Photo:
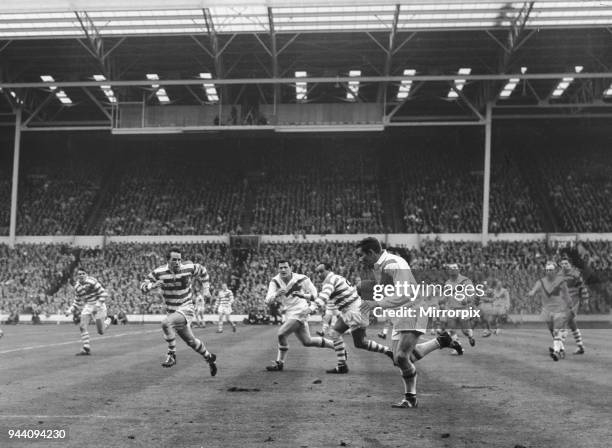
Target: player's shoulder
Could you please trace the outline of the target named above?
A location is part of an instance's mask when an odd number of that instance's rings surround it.
[[[406,269],[410,269],[408,262],[403,258],[397,255],[387,253],[385,259],[382,264],[383,270],[391,270]]]
[[[84,283],[91,285],[95,285],[99,282],[98,281],[95,277],[91,276],[87,276],[84,281]]]
[[[162,274],[170,271],[168,263],[163,265],[161,265],[153,269],[153,273],[158,274]]]

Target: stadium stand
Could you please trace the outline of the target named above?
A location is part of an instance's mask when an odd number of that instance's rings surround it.
[[[102,282],[109,293],[109,308],[132,314],[162,313],[161,298],[154,294],[145,296],[140,293],[139,283],[152,268],[164,263],[169,244],[111,243],[103,249],[71,249],[67,246],[49,245],[18,245],[13,251],[4,245],[0,246],[1,263],[0,284],[0,311],[7,312],[16,307],[22,312],[27,312],[38,304],[44,313],[51,314],[66,309],[74,296],[70,283],[72,272],[77,265],[84,267]],[[240,314],[264,307],[263,300],[271,277],[276,274],[276,261],[285,258],[292,260],[295,272],[312,274],[317,263],[324,261],[330,262],[336,271],[356,284],[361,273],[354,257],[354,243],[330,242],[311,243],[268,243],[253,249],[242,249],[245,253],[239,257],[225,244],[213,243],[183,244],[184,258],[203,263],[211,273],[212,291],[217,290],[222,282],[228,282],[236,295],[235,312]],[[445,265],[452,262],[458,263],[463,273],[477,282],[489,281],[494,278],[501,279],[510,292],[512,303],[511,312],[517,314],[536,314],[542,308],[538,298],[528,298],[526,293],[543,273],[543,264],[552,254],[544,242],[494,242],[483,248],[479,243],[425,240],[418,249],[395,248],[397,252],[409,261],[418,281],[442,281],[446,278]],[[592,297],[580,310],[584,313],[608,313],[612,302],[612,242],[599,241],[580,244],[584,262],[594,274],[591,282]]]

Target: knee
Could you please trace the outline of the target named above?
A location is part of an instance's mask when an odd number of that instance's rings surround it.
[[[341,338],[341,336],[339,332],[333,329],[330,329],[329,332],[330,337],[334,340],[337,340]]]
[[[185,342],[189,347],[194,348],[196,345],[196,339],[194,337],[190,337],[185,340]]]
[[[162,329],[165,331],[169,330],[171,328],[171,324],[169,320],[166,318],[164,318],[161,323]]]
[[[80,332],[83,333],[87,332],[87,327],[83,324],[82,324],[78,327],[80,328]]]
[[[357,337],[359,338],[354,338],[354,343],[355,347],[359,349],[363,349],[367,348],[367,345],[364,337]]]

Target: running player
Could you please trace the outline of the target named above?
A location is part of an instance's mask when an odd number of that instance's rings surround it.
[[[232,292],[228,287],[226,283],[222,283],[221,288],[218,293],[216,302],[215,306],[219,317],[217,333],[222,333],[224,320],[231,324],[233,332],[236,332],[236,324],[232,322],[230,318],[232,311],[232,305],[234,301],[234,296]]]
[[[86,270],[82,268],[78,268],[76,274],[76,282],[74,286],[76,296],[66,313],[66,317],[79,311],[80,315],[80,321],[79,326],[80,330],[82,347],[81,351],[76,354],[78,356],[87,356],[91,354],[90,341],[88,326],[93,318],[98,332],[101,336],[111,323],[112,319],[107,316],[107,309],[105,301],[108,296],[107,292],[95,278],[87,274]]]
[[[206,300],[204,296],[201,288],[196,294],[195,303],[195,315],[197,322],[198,326],[205,329],[205,322]]]
[[[564,257],[560,263],[562,270],[560,274],[565,280],[568,288],[570,301],[569,306],[570,306],[567,325],[571,331],[576,343],[577,348],[574,354],[584,354],[585,350],[580,330],[577,325],[576,319],[581,301],[588,299],[589,295],[588,290],[585,285],[581,274],[577,268],[573,267],[568,258]]]
[[[510,299],[508,290],[502,286],[502,282],[496,279],[492,281],[492,288],[487,295],[481,298],[480,310],[482,311],[485,328],[483,335],[483,337],[487,337],[493,334],[497,335],[501,332],[500,328],[502,319],[507,316],[510,306]],[[492,327],[495,329],[491,332]]]
[[[541,293],[542,303],[542,315],[553,338],[553,347],[548,349],[551,357],[555,362],[564,357],[565,351],[560,332],[566,326],[569,313],[569,293],[565,278],[560,275],[557,275],[555,262],[549,261],[546,264],[544,277],[537,281],[533,288],[529,291],[528,296],[532,297],[537,293]]]
[[[424,348],[422,354],[415,350],[420,336],[425,333],[428,318],[419,314],[415,317],[406,317],[392,318],[393,328],[392,334],[394,362],[401,370],[404,387],[404,399],[398,403],[391,406],[398,408],[413,408],[418,406],[416,395],[417,372],[413,360],[441,347],[440,343],[435,338],[420,345]],[[367,237],[358,244],[357,254],[361,263],[367,267],[373,268],[375,278],[378,285],[415,284],[415,280],[408,264],[403,258],[393,255],[382,249],[380,242],[375,237]],[[379,301],[363,301],[361,309],[364,314],[379,306],[383,309],[394,309],[406,306],[418,309],[422,303],[422,299],[403,295],[392,294]],[[457,344],[457,350],[461,350],[461,346]],[[450,337],[447,342],[451,342]]]
[[[192,284],[194,277],[199,277],[202,285],[204,295],[209,297],[209,286],[210,280],[208,272],[203,265],[189,261],[182,262],[182,254],[179,248],[173,247],[168,251],[167,256],[168,263],[151,271],[141,285],[141,292],[147,293],[156,288],[161,288],[168,315],[162,321],[162,329],[168,345],[167,357],[161,365],[166,368],[170,368],[176,364],[176,333],[182,338],[186,344],[202,356],[209,365],[211,376],[215,376],[217,372],[216,355],[208,351],[203,343],[192,334],[191,323],[195,314],[195,309],[192,298],[193,291]]]
[[[327,370],[326,373],[339,374],[348,373],[348,367],[346,363],[346,352],[342,335],[350,329],[353,339],[356,348],[374,352],[383,353],[393,359],[393,353],[389,348],[371,340],[366,339],[366,328],[368,324],[368,316],[363,316],[360,310],[361,300],[353,286],[343,277],[332,272],[330,263],[321,263],[314,269],[317,276],[322,283],[322,288],[319,294],[318,298],[325,307],[331,305],[340,312],[330,332],[337,357],[337,366],[333,369]]]
[[[467,309],[469,305],[469,298],[463,292],[471,285],[473,289],[472,281],[459,273],[459,267],[455,262],[447,266],[449,276],[444,285],[451,285],[456,294],[452,297],[447,297],[445,304],[446,309],[452,310]],[[469,344],[475,347],[475,340],[473,336],[472,322],[468,320],[459,318],[452,318],[448,317],[446,322],[446,326],[454,340],[458,340],[456,332],[460,327],[463,334],[468,337]]]
[[[311,337],[307,320],[312,311],[316,308],[310,306],[310,301],[316,299],[317,291],[311,280],[305,275],[293,273],[289,262],[285,260],[277,261],[278,273],[270,282],[265,300],[266,305],[273,301],[280,301],[285,310],[285,320],[277,332],[278,342],[278,351],[277,358],[272,365],[265,368],[269,371],[283,371],[284,365],[289,347],[287,339],[290,334],[295,334],[298,339],[305,347],[317,347],[334,349],[334,345],[331,340],[321,337]]]

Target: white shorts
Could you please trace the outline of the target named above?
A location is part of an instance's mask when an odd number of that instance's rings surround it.
[[[342,319],[345,324],[352,330],[359,328],[366,328],[369,323],[367,318],[361,313],[360,308],[362,303],[361,299],[357,299],[357,300],[339,311],[339,315]]]
[[[218,313],[219,315],[230,314],[232,313],[232,309],[231,306],[219,306],[218,311]]]
[[[301,309],[302,308],[292,309],[290,308],[285,311],[284,317],[284,321],[293,320],[297,320],[303,322],[307,322],[310,312],[309,308],[305,308]]]
[[[81,315],[89,314],[99,319],[105,319],[107,312],[107,308],[105,303],[101,303],[98,307],[95,302],[93,303],[86,303],[83,307],[81,311]]]
[[[429,318],[421,313],[417,312],[415,317],[394,317],[390,319],[390,320],[393,325],[392,340],[400,340],[399,339],[399,333],[408,331],[413,332],[425,333],[427,328]],[[420,304],[414,304],[413,307],[419,309]],[[396,339],[393,336],[398,333]]]
[[[206,311],[205,307],[197,307],[195,311],[197,315],[201,314],[205,314],[205,309]]]
[[[195,307],[193,303],[189,301],[179,307],[175,312],[183,315],[187,321],[187,324],[190,325],[195,318]]]

